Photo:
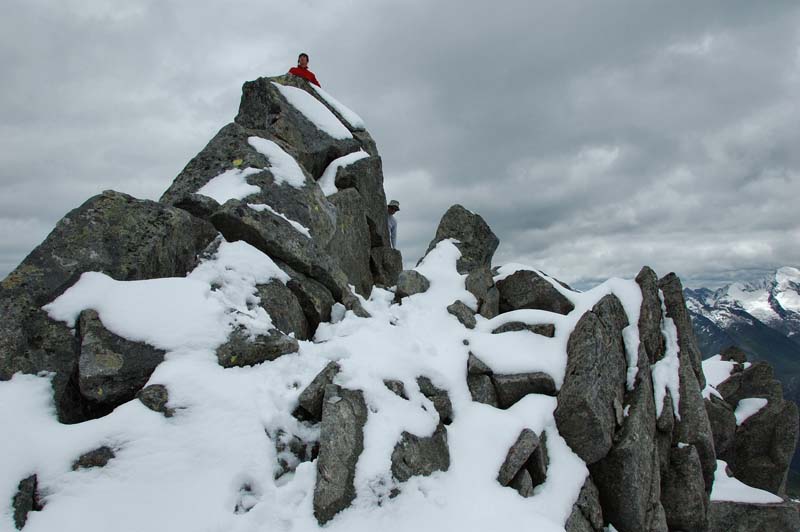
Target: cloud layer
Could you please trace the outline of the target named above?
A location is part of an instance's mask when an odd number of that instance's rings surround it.
[[[460,203],[484,216],[501,239],[496,262],[524,261],[573,283],[583,284],[611,276],[633,276],[644,263],[663,273],[675,270],[689,284],[715,284],[734,276],[749,277],[779,265],[800,265],[800,220],[795,213],[800,190],[800,7],[794,2],[707,1],[690,6],[650,1],[505,3],[396,1],[281,2],[239,1],[207,6],[187,1],[131,0],[123,9],[98,0],[12,0],[0,25],[0,117],[0,276],[12,270],[66,212],[99,191],[109,188],[156,199],[190,158],[235,114],[243,81],[288,70],[299,51],[306,51],[324,88],[362,115],[384,158],[387,195],[401,202],[399,240],[408,264],[416,261],[433,235],[438,219],[450,204]]]

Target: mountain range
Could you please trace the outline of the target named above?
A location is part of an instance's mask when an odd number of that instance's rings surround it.
[[[746,352],[750,361],[768,361],[774,369],[776,378],[782,383],[785,397],[800,404],[800,269],[788,266],[780,268],[759,280],[748,282],[736,282],[714,290],[706,288],[685,289],[684,294],[699,346],[705,359],[717,354],[733,344]],[[791,465],[796,478],[800,482],[800,457],[797,453]]]

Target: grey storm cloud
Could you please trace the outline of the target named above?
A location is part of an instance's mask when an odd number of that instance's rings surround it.
[[[108,187],[146,198],[158,198],[177,173],[236,112],[242,82],[260,76],[286,72],[300,50],[311,54],[311,66],[326,89],[362,115],[383,156],[387,195],[401,202],[399,242],[409,266],[423,253],[446,207],[457,202],[484,216],[502,241],[495,262],[525,262],[578,285],[613,276],[631,277],[646,263],[662,274],[675,270],[688,284],[719,283],[738,276],[749,277],[781,265],[800,265],[800,221],[795,213],[800,189],[800,7],[796,2],[704,1],[525,2],[321,1],[282,2],[246,1],[210,3],[134,0],[118,5],[98,0],[10,0],[0,27],[0,191],[0,276],[13,269],[67,211]]]

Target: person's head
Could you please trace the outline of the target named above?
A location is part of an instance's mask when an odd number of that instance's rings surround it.
[[[303,67],[303,68],[307,67],[309,61],[309,57],[308,54],[304,53],[300,53],[298,57],[298,66]]]
[[[391,200],[387,206],[387,210],[389,215],[393,215],[400,210],[399,202],[395,200]]]

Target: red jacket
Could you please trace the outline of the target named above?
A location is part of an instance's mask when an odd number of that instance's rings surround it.
[[[314,84],[321,87],[313,72],[308,69],[297,66],[298,67],[293,67],[289,70],[289,74],[292,74],[301,77]]]

